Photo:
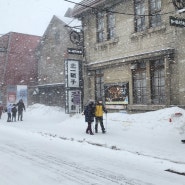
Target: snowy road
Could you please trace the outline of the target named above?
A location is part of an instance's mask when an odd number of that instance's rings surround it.
[[[3,126],[0,130],[0,185],[70,185],[106,185],[160,185],[158,184],[167,185],[179,185],[184,184],[185,177],[170,173],[165,171],[164,166],[168,167],[171,163],[153,159],[149,159],[125,152],[121,151],[115,151],[113,150],[90,145],[85,142],[80,143],[73,141],[67,141],[57,138],[48,137],[14,128]]]

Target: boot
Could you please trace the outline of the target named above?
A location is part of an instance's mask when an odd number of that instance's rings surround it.
[[[90,131],[90,135],[94,135],[94,133],[92,131],[91,124],[89,130]]]
[[[98,124],[95,124],[95,133],[98,133]]]
[[[90,133],[89,132],[88,127],[86,130],[86,134]]]
[[[102,133],[105,133],[106,132],[104,126],[102,122],[99,124],[101,125]]]

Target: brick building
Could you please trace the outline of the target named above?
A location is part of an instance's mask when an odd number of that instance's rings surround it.
[[[80,4],[75,6],[73,10],[73,17],[82,21],[84,36],[84,46],[85,50],[84,65],[85,72],[84,85],[84,100],[86,101],[90,98],[94,98],[103,97],[108,108],[113,109],[120,109],[124,108],[124,104],[128,104],[128,110],[154,110],[172,105],[185,106],[185,51],[185,28],[185,13],[179,13],[175,1],[161,0],[113,0],[82,0]]]
[[[22,85],[33,86],[37,84],[37,65],[36,54],[35,56],[36,49],[40,41],[40,37],[38,36],[31,35],[13,32],[10,32],[6,34],[1,36],[0,39],[0,79],[1,87],[0,91],[1,97],[0,97],[4,104],[6,104],[7,96],[7,87],[13,85]]]

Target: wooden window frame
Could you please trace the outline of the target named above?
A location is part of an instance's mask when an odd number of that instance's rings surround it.
[[[153,16],[150,16],[149,19],[149,27],[152,27],[150,28],[160,26],[162,22],[161,13],[161,5],[162,1],[160,0],[149,0],[149,14]]]
[[[146,63],[144,62],[139,62],[135,65],[137,65],[137,69],[132,70],[133,86],[133,103],[136,104],[147,104],[147,89],[146,72]],[[138,95],[139,93],[139,97]]]
[[[158,60],[154,60],[150,61],[151,65],[151,96],[152,104],[165,104],[166,100],[165,87],[165,73],[164,60],[162,59],[156,59]]]
[[[146,28],[146,20],[144,15],[145,13],[145,0],[134,0],[134,4],[135,18],[135,31],[138,32],[144,31]]]
[[[111,11],[113,11],[111,8],[109,12],[107,12],[106,20],[107,18],[107,40],[110,40],[114,38],[115,36],[115,16],[113,12]]]
[[[97,42],[103,42],[105,40],[104,25],[105,17],[103,12],[98,12],[97,15]]]
[[[95,96],[96,100],[98,98],[103,98],[104,96],[104,81],[103,76],[104,76],[101,70],[96,70],[95,73]]]

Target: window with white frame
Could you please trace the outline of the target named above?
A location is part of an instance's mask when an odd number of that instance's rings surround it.
[[[100,70],[96,70],[95,75],[96,73],[95,78],[95,96],[96,100],[98,98],[103,98],[104,94],[104,87],[103,72]]]
[[[153,28],[161,25],[162,21],[161,14],[161,0],[134,0],[135,19],[135,31],[138,32],[144,31],[147,28]],[[147,19],[146,20],[146,15],[149,18]]]
[[[113,39],[115,36],[115,16],[112,8],[110,9],[105,12],[98,12],[97,15],[97,42],[104,42],[104,41]]]
[[[105,38],[104,27],[104,13],[102,12],[98,12],[97,17],[97,41],[99,42],[103,42]]]
[[[136,64],[137,68],[132,71],[133,81],[133,93],[134,103],[137,104],[146,104],[147,102],[147,92],[146,75],[146,63],[141,61]]]
[[[115,37],[115,17],[112,11],[112,10],[111,8],[109,12],[107,12],[107,40],[109,40]]]
[[[152,95],[151,93],[152,103],[155,104],[165,104],[166,95],[165,94],[165,77],[164,64],[164,60],[162,59],[157,59],[159,60],[155,60],[151,61],[151,89]]]
[[[150,8],[150,16],[151,14],[150,19],[150,27],[154,27],[162,25],[161,24],[161,0],[150,0],[150,4],[149,2]]]
[[[135,0],[135,31],[137,32],[144,31],[146,26],[145,25],[145,0]]]

